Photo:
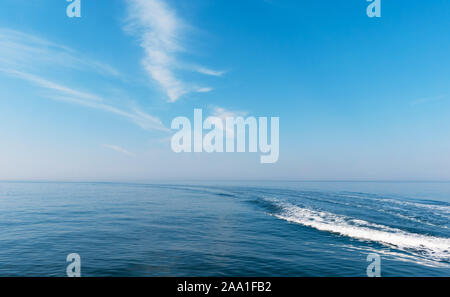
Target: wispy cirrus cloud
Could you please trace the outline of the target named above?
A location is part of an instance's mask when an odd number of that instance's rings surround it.
[[[211,107],[212,115],[221,119],[224,120],[228,117],[234,117],[232,118],[239,117],[243,117],[247,115],[248,113],[249,112],[239,111],[234,111],[228,110],[222,107],[217,106],[213,106]]]
[[[440,101],[447,98],[449,96],[443,95],[438,95],[440,96],[428,97],[420,98],[415,100],[411,102],[411,105],[414,106],[423,104],[433,102]]]
[[[177,59],[177,54],[187,51],[182,43],[182,36],[185,32],[187,26],[165,2],[161,0],[127,0],[129,9],[126,30],[139,37],[140,44],[145,52],[145,57],[143,60],[143,66],[153,80],[157,82],[163,89],[169,98],[169,102],[174,102],[184,95],[193,92],[209,92],[213,88],[203,86],[199,88],[196,84],[188,83],[177,76],[176,71],[179,68],[187,68],[182,66],[187,64]],[[195,67],[189,67],[191,71],[213,76],[221,76],[224,72],[199,66]]]
[[[128,156],[135,156],[135,154],[119,146],[116,145],[106,144],[101,145],[105,148],[124,154]]]
[[[196,70],[198,72],[206,75],[215,76],[219,77],[225,74],[227,72],[225,71],[219,71],[210,69],[203,67],[197,67]]]
[[[221,119],[223,124],[223,129],[226,134],[227,139],[228,138],[233,138],[235,137],[235,133],[234,128],[230,129],[226,126],[226,119],[229,118],[245,117],[248,113],[249,112],[239,111],[234,111],[226,109],[222,107],[216,106],[212,106],[210,107],[211,111],[211,115],[213,116]]]
[[[100,110],[121,116],[134,123],[143,129],[148,130],[155,130],[169,132],[170,130],[164,126],[160,119],[144,112],[137,108],[127,109],[117,107],[108,102],[102,97],[94,94],[81,91],[65,86],[32,74],[15,70],[5,69],[0,68],[0,72],[13,77],[26,81],[50,92],[44,95],[46,98],[59,101],[75,104],[91,108]]]
[[[125,118],[134,123],[143,129],[148,130],[169,131],[157,117],[150,115],[134,106],[130,107],[124,107],[123,100],[119,100],[119,105],[113,104],[108,100],[103,97],[93,93],[81,91],[75,88],[66,86],[45,78],[42,74],[42,69],[50,69],[60,71],[76,71],[93,72],[99,74],[120,78],[120,74],[115,68],[101,62],[90,59],[68,47],[34,35],[0,27],[0,73],[23,80],[45,90],[45,97],[49,99],[75,104],[111,113]]]
[[[19,69],[25,71],[31,71],[41,69],[43,66],[48,67],[62,67],[75,70],[92,71],[102,75],[106,75],[110,76],[119,77],[120,73],[113,67],[109,65],[86,57],[82,54],[66,46],[52,42],[38,36],[5,28],[0,28],[0,66],[8,68]]]

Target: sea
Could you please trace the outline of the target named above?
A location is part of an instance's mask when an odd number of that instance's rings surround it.
[[[0,276],[66,276],[69,263],[67,256],[74,253],[79,254],[81,276],[93,277],[230,276],[365,277],[375,254],[379,257],[379,270],[382,277],[450,276],[450,182],[413,182],[259,181],[178,181],[147,183],[80,182],[0,182]]]

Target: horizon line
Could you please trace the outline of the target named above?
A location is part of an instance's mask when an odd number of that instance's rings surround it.
[[[362,179],[310,179],[249,179],[179,179],[175,178],[173,179],[164,179],[142,180],[81,180],[65,180],[43,179],[15,179],[9,180],[0,179],[0,183],[77,183],[111,183],[134,184],[155,184],[159,182],[241,182],[285,182],[290,183],[301,182],[305,183],[306,182],[321,183],[319,182],[340,183],[350,182],[357,183],[450,183],[450,180],[410,180],[406,179],[402,180],[401,179],[397,180],[369,179],[366,180]]]

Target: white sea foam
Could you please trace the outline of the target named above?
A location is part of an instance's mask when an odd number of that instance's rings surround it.
[[[419,208],[434,210],[436,210],[440,212],[445,215],[449,215],[450,213],[450,206],[448,205],[439,205],[423,203],[403,201],[394,199],[384,198],[377,198],[373,197],[369,199],[380,201],[387,203],[386,202],[403,206],[411,206]],[[340,195],[343,197],[352,198],[362,199],[364,200],[368,198],[366,196],[362,196],[346,194],[344,194]]]
[[[379,211],[399,218],[417,223],[430,226],[435,227],[446,229],[448,229],[449,228],[445,225],[439,225],[428,222],[418,218],[405,215],[391,211],[380,209]]]
[[[411,206],[419,208],[429,209],[430,210],[439,211],[441,215],[443,215],[447,218],[450,213],[450,206],[442,205],[427,204],[423,203],[413,202],[403,201],[392,199],[377,199],[385,202],[389,202],[395,204],[403,206]]]
[[[416,256],[430,260],[448,264],[450,260],[450,238],[437,237],[403,231],[399,229],[372,223],[360,219],[356,219],[323,211],[319,211],[301,207],[288,203],[278,201],[276,202],[282,209],[281,213],[274,215],[281,219],[317,229],[361,240],[377,242],[386,246],[393,247],[399,250],[411,253]]]

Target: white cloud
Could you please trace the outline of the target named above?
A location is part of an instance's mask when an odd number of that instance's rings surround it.
[[[217,76],[219,77],[226,73],[226,71],[222,71],[214,70],[202,67],[199,67],[195,70],[198,72],[207,75],[213,76]]]
[[[133,107],[124,108],[115,106],[100,96],[91,93],[80,91],[70,87],[65,86],[44,78],[36,73],[42,73],[41,69],[45,69],[53,67],[59,70],[64,68],[68,68],[74,70],[93,71],[98,73],[115,76],[119,76],[119,73],[113,68],[108,65],[82,57],[79,53],[67,47],[36,36],[4,28],[0,28],[0,72],[10,76],[15,77],[33,84],[47,91],[45,95],[47,99],[62,101],[100,110],[118,115],[125,118],[146,130],[150,130],[169,131],[158,118],[150,115],[137,108]]]
[[[210,92],[214,89],[206,87],[205,87],[201,88],[198,88],[196,91],[200,93],[205,93]]]
[[[13,70],[4,69],[0,68],[0,71],[6,74],[29,82],[41,88],[52,91],[51,94],[46,95],[47,98],[79,105],[96,109],[115,114],[125,118],[131,121],[143,129],[148,130],[156,130],[168,132],[171,131],[164,126],[161,120],[142,111],[136,108],[130,109],[122,109],[107,103],[105,99],[97,95],[76,90],[42,78],[32,74]]]
[[[439,101],[444,99],[448,96],[443,95],[439,95],[441,96],[428,97],[417,99],[411,102],[411,104],[412,106],[419,105],[427,103]]]
[[[4,69],[0,68],[0,71],[12,76],[31,82],[41,87],[63,93],[70,96],[77,97],[84,100],[97,101],[102,101],[101,98],[92,94],[81,92],[75,90],[55,83],[44,79],[35,75],[15,70]]]
[[[104,147],[117,152],[130,156],[135,156],[134,154],[123,148],[119,146],[115,145],[108,144],[104,144],[103,147]]]
[[[220,118],[224,120],[228,117],[234,117],[232,118],[239,117],[243,117],[247,115],[248,113],[249,112],[238,111],[234,111],[228,110],[224,108],[216,106],[212,106],[214,107],[211,107],[212,111],[212,115],[216,117]]]
[[[228,118],[245,117],[248,113],[249,112],[238,111],[234,111],[228,110],[224,108],[216,106],[213,106],[212,108],[211,106],[212,112],[211,111],[212,116],[213,116],[221,119],[223,123],[223,129],[227,138],[233,138],[235,137],[235,133],[234,129],[227,129],[226,124],[225,125],[227,117]]]
[[[115,76],[116,77],[120,76],[119,72],[111,66],[95,60],[89,59],[74,50],[62,45],[54,43],[34,35],[29,34],[4,28],[0,28],[0,67],[19,69],[25,71],[30,71],[39,70],[45,67],[51,66],[64,67],[73,69],[86,71],[87,70],[96,72],[103,75]]]
[[[162,87],[169,98],[169,102],[175,102],[182,96],[191,92],[204,92],[212,88],[206,87],[200,88],[177,77],[175,70],[182,67],[184,63],[177,60],[177,53],[186,51],[181,42],[181,37],[185,31],[186,25],[166,3],[160,0],[126,0],[129,6],[128,19],[126,30],[134,34],[139,36],[140,44],[145,51],[145,56],[143,63],[145,69],[153,80],[155,81]],[[224,72],[211,70],[203,67],[197,67],[191,71],[196,71],[208,75],[221,76]]]

